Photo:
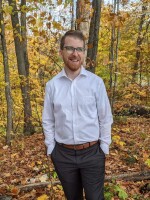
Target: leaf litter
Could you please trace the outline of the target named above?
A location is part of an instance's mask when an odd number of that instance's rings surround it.
[[[29,136],[16,136],[12,141],[11,147],[7,146],[4,142],[4,138],[1,139],[0,146],[0,198],[4,196],[11,197],[12,200],[18,199],[21,200],[45,200],[49,199],[53,200],[61,200],[65,199],[61,184],[59,185],[49,186],[33,189],[29,191],[21,191],[17,186],[32,184],[49,181],[52,182],[57,180],[54,169],[52,163],[48,161],[46,154],[46,149],[44,143],[44,135],[40,133]],[[112,129],[112,139],[113,141],[110,148],[110,154],[106,158],[106,176],[136,172],[146,171],[150,170],[149,162],[150,148],[149,150],[150,142],[150,134],[149,130],[150,120],[146,118],[126,118],[114,123]],[[144,199],[148,199],[150,195],[150,191],[141,192],[140,189],[141,188],[148,184],[148,181],[117,181],[116,179],[116,183],[121,185],[121,187],[125,189],[128,195],[128,199],[138,199],[142,200]],[[112,199],[116,200],[120,198],[114,195]]]

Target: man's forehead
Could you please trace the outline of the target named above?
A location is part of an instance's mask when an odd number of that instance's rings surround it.
[[[64,42],[66,43],[64,44],[68,43],[66,44],[71,43],[77,43],[83,45],[84,45],[84,41],[77,37],[69,36],[66,37]]]
[[[83,42],[83,40],[75,36],[66,36],[65,41],[68,40],[72,40],[73,39],[78,40],[82,42]]]

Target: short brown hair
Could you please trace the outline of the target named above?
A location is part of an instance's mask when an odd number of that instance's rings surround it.
[[[70,30],[66,32],[62,37],[60,43],[60,48],[62,51],[65,43],[65,38],[68,36],[80,39],[81,40],[84,42],[84,48],[85,46],[85,38],[83,34],[80,30]]]

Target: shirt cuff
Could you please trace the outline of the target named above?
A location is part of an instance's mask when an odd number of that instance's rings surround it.
[[[55,146],[55,143],[52,144],[47,147],[47,156],[49,156],[52,152]]]
[[[108,145],[105,143],[101,143],[100,146],[102,150],[105,154],[109,154],[109,145]]]

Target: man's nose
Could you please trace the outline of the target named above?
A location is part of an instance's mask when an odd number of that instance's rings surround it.
[[[74,55],[78,55],[78,53],[76,49],[75,48],[72,54]]]

